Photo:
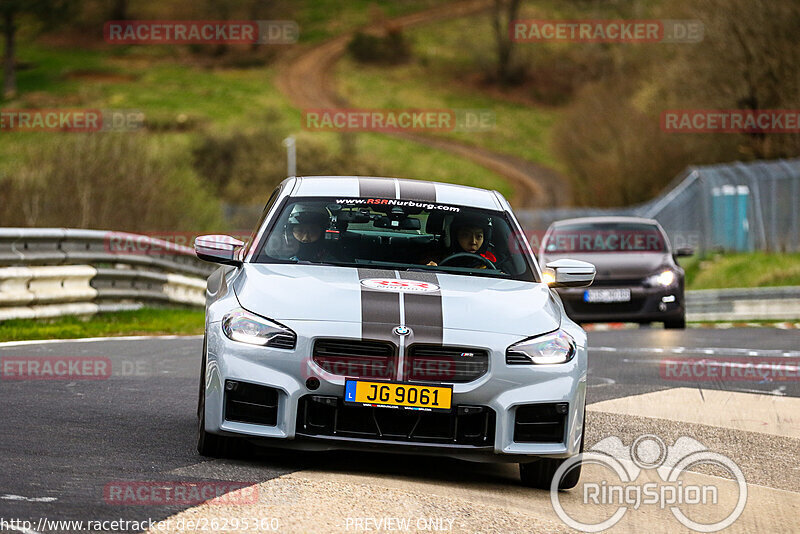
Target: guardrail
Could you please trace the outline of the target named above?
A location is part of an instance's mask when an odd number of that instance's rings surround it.
[[[0,319],[53,317],[63,315],[88,314],[141,308],[145,303],[171,303],[193,306],[204,306],[206,279],[217,267],[198,259],[191,248],[136,234],[90,230],[33,228],[0,228]],[[687,291],[687,316],[690,321],[707,321],[789,319],[800,319],[800,287],[777,287],[769,288]]]
[[[800,319],[800,287],[794,286],[778,287],[748,288],[686,291],[687,317],[689,321],[767,320],[776,319]]]
[[[199,260],[191,248],[136,234],[90,230],[34,228],[0,228],[0,319],[53,317],[62,315],[85,314],[140,308],[144,303],[172,303],[193,306],[204,306],[206,278],[215,269],[214,265]]]

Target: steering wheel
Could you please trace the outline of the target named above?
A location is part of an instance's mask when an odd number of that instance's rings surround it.
[[[459,252],[461,253],[456,253],[449,256],[440,261],[439,265],[444,265],[453,260],[460,258],[467,258],[475,260],[479,260],[486,265],[489,269],[498,270],[494,263],[479,254],[467,252]]]

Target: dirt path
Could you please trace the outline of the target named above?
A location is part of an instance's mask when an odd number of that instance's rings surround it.
[[[523,159],[440,137],[435,137],[412,133],[393,133],[388,135],[447,151],[474,162],[506,178],[514,189],[514,196],[510,201],[518,208],[555,207],[565,205],[569,198],[566,180],[552,169]],[[333,73],[336,62],[345,53],[346,47],[352,36],[350,31],[319,45],[305,50],[284,64],[277,82],[278,86],[298,108],[340,108],[349,105],[336,91],[336,85]],[[405,27],[432,23],[439,20],[468,16],[489,9],[492,4],[492,0],[471,0],[441,6],[428,10],[396,18],[390,21],[392,25]]]

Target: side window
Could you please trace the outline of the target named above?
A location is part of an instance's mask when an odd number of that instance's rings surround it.
[[[259,230],[263,225],[269,213],[272,209],[277,201],[280,191],[280,186],[275,188],[266,204],[264,209],[249,239],[246,251],[244,253],[244,258],[250,253],[250,249],[253,247]]]

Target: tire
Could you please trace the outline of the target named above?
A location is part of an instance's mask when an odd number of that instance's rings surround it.
[[[554,474],[563,463],[569,460],[569,458],[565,459],[540,458],[541,459],[531,462],[519,464],[520,472],[520,478],[523,485],[534,488],[549,490],[551,485]],[[582,468],[580,463],[569,471],[561,480],[558,487],[561,490],[574,488],[578,483]],[[580,454],[584,449],[584,445],[585,428],[581,437]]]
[[[197,450],[200,455],[215,458],[228,458],[239,457],[243,451],[241,445],[241,440],[234,438],[208,433],[205,429],[205,385],[206,363],[206,343],[204,339],[200,378],[197,413]]]
[[[664,324],[665,329],[686,329],[686,321],[685,316],[680,317],[682,318],[672,321],[665,321]]]

